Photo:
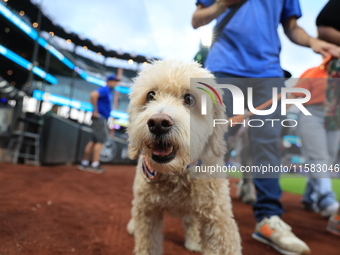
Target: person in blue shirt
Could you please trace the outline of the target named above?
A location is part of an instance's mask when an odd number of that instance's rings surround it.
[[[110,116],[111,111],[112,101],[113,88],[119,83],[119,79],[114,75],[107,76],[107,85],[96,90],[90,93],[90,99],[93,106],[92,122],[91,126],[93,130],[92,136],[92,140],[86,145],[83,158],[80,165],[79,165],[78,169],[95,173],[103,173],[106,171],[100,167],[100,162],[99,160],[102,147],[108,137],[109,132],[108,130],[107,121]],[[89,165],[89,160],[92,153],[92,163],[93,164]]]
[[[315,52],[324,56],[331,54],[336,57],[340,56],[339,50],[337,46],[309,36],[297,23],[297,19],[301,16],[301,9],[298,0],[248,0],[240,8],[225,27],[212,46],[205,62],[205,67],[213,73],[216,78],[227,78],[232,79],[225,84],[233,84],[239,87],[247,98],[247,87],[253,87],[253,103],[255,107],[260,105],[272,98],[272,88],[277,87],[279,93],[284,84],[284,72],[280,65],[280,57],[281,45],[278,33],[278,26],[282,24],[286,36],[294,43],[303,46],[312,48]],[[308,245],[294,235],[289,225],[282,221],[280,217],[284,212],[280,200],[282,193],[279,183],[279,172],[264,177],[255,174],[254,182],[256,189],[257,201],[252,205],[257,223],[253,234],[253,238],[271,246],[283,254],[311,254]],[[253,166],[265,165],[280,166],[281,160],[278,143],[282,128],[280,121],[273,123],[264,120],[269,119],[282,120],[280,102],[277,108],[272,114],[264,116],[255,115],[255,119],[263,120],[265,124],[261,127],[249,127],[249,137],[251,146]],[[239,0],[197,0],[197,8],[192,17],[192,25],[195,29],[205,25],[216,19],[218,25]],[[230,90],[224,90],[223,100],[226,106],[228,118],[233,116],[233,98]],[[243,79],[241,78],[258,78],[256,79]]]

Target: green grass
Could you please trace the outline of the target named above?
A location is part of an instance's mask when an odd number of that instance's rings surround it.
[[[282,188],[283,191],[291,193],[296,194],[302,195],[304,191],[306,183],[306,178],[300,175],[292,174],[282,174],[280,180],[280,184]],[[333,179],[332,181],[333,189],[337,196],[337,199],[340,200],[340,179]],[[230,173],[229,176],[231,177],[238,178],[238,179],[242,178],[242,173],[238,172],[236,173]]]
[[[290,175],[287,179],[284,175],[283,178],[280,178],[280,182],[282,189],[283,190],[290,193],[302,195],[304,191],[306,184],[306,178],[303,177],[299,178],[292,178]],[[332,183],[333,191],[334,191],[336,195],[338,200],[340,199],[340,179],[332,179]]]

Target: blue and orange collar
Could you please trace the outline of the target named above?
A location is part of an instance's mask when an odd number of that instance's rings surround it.
[[[169,178],[170,175],[157,172],[157,171],[152,169],[149,164],[147,156],[143,155],[142,164],[142,173],[145,180],[150,183],[156,183],[160,182],[165,181]],[[197,161],[187,166],[186,169],[187,169],[192,166],[199,165],[197,164],[201,162],[199,161]]]

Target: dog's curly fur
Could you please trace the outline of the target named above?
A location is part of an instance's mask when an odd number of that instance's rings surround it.
[[[185,248],[194,251],[200,251],[205,255],[241,255],[241,242],[239,232],[233,216],[227,178],[193,178],[190,174],[194,167],[186,168],[191,163],[200,159],[203,166],[216,165],[224,166],[223,158],[226,146],[223,136],[225,129],[220,125],[213,129],[213,119],[225,119],[225,106],[208,102],[208,111],[212,115],[201,115],[200,100],[201,90],[190,91],[190,78],[213,78],[212,74],[195,62],[190,63],[177,60],[165,60],[155,62],[145,68],[136,79],[130,95],[130,100],[129,112],[130,124],[128,128],[129,140],[128,156],[133,159],[139,158],[133,189],[134,196],[132,212],[132,217],[127,228],[129,233],[135,235],[135,245],[134,252],[138,255],[157,255],[162,254],[162,225],[163,215],[165,211],[183,218],[183,224],[186,231]],[[166,163],[160,163],[152,159],[153,145],[158,139],[149,129],[147,123],[150,117],[155,114],[166,114],[173,122],[172,129],[163,136],[161,140],[172,146],[176,154],[175,158]],[[143,156],[147,156],[149,166],[159,172],[170,176],[166,181],[155,183],[146,182],[141,171]],[[191,94],[191,105],[185,104],[184,96]],[[150,91],[154,91],[154,100],[147,100],[147,96]]]

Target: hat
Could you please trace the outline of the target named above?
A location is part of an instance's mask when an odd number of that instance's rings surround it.
[[[121,79],[119,79],[114,75],[110,75],[107,77],[107,81],[118,81]]]

